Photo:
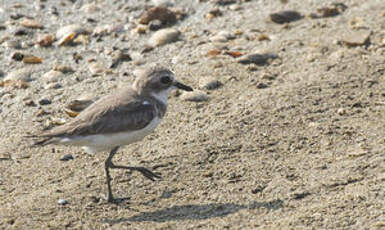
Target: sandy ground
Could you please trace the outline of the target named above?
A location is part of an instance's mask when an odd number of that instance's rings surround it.
[[[0,87],[0,222],[0,229],[319,229],[385,229],[385,223],[385,14],[384,0],[359,1],[355,0],[343,1],[347,8],[338,15],[314,19],[308,16],[323,7],[330,7],[334,1],[307,0],[283,2],[270,0],[248,1],[222,6],[206,1],[167,1],[186,11],[186,17],[171,27],[182,31],[179,40],[144,53],[137,60],[123,62],[115,69],[93,76],[88,69],[92,58],[107,69],[111,62],[110,51],[117,47],[132,55],[142,52],[154,31],[138,34],[135,27],[139,16],[153,3],[148,1],[93,1],[98,9],[83,9],[87,1],[14,1],[1,0],[0,12],[1,58],[0,69],[3,76],[26,66],[33,68],[28,89]],[[178,79],[198,89],[202,78],[214,77],[224,84],[216,90],[204,90],[210,99],[203,102],[189,102],[174,94],[170,97],[170,105],[165,119],[156,132],[140,142],[123,148],[114,160],[121,164],[146,166],[162,174],[162,181],[150,182],[137,173],[113,172],[113,185],[115,196],[126,199],[119,204],[107,204],[104,198],[106,191],[104,170],[103,166],[106,153],[93,156],[83,153],[80,148],[56,146],[30,148],[31,140],[24,137],[27,133],[39,133],[52,118],[72,119],[62,111],[65,104],[85,93],[98,97],[133,82],[133,69],[154,62],[161,63],[173,69]],[[34,46],[38,34],[55,33],[60,27],[75,23],[91,29],[98,26],[115,24],[123,25],[120,31],[99,37],[89,35],[89,44],[45,48]],[[242,64],[232,57],[223,53],[227,50],[244,54],[268,52],[279,56],[263,65]],[[57,63],[73,67],[74,73],[64,74],[59,80],[61,87],[47,87],[41,76],[53,68]],[[296,10],[307,17],[283,25],[268,21],[269,14],[282,10]],[[12,19],[17,13],[36,19],[43,25],[44,29],[26,29],[26,35],[15,36],[21,19]],[[42,64],[26,64],[11,58],[16,51],[44,58]],[[362,45],[348,46],[342,41],[355,32],[368,33],[369,39]],[[226,31],[234,36],[230,39],[218,44],[209,40],[220,31]],[[216,7],[223,13],[211,19],[207,14]],[[61,156],[72,153],[74,160],[60,161]],[[9,41],[20,41],[22,47],[17,51]],[[39,105],[40,99],[49,99],[51,104]],[[221,50],[221,55],[211,55],[210,50]],[[58,199],[65,199],[69,204],[59,205]],[[73,59],[77,55],[84,57],[77,62]],[[269,40],[259,39],[263,33]]]

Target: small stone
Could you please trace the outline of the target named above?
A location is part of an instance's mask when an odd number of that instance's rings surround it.
[[[219,80],[213,77],[204,77],[200,79],[199,83],[199,87],[203,89],[212,90],[219,88],[222,84]]]
[[[234,5],[230,5],[229,8],[230,10],[237,11],[242,9],[242,6],[238,4],[232,4]]]
[[[31,64],[40,64],[44,61],[43,60],[42,58],[31,55],[25,55],[22,60],[24,62],[22,63]]]
[[[304,198],[310,195],[311,195],[311,193],[307,191],[297,191],[290,194],[290,195],[292,199],[299,200]]]
[[[64,77],[64,74],[61,72],[54,70],[50,70],[50,71],[46,73],[43,76],[42,74],[42,78],[45,82],[49,83],[56,82]]]
[[[81,34],[77,36],[72,40],[73,44],[80,44],[87,45],[89,42],[89,37],[87,35]]]
[[[110,34],[114,32],[116,33],[123,30],[124,26],[124,24],[109,24],[105,25],[97,26],[96,29],[95,27],[92,34],[95,36],[104,36]]]
[[[228,40],[225,36],[221,35],[216,35],[210,38],[211,43],[212,42],[227,42]]]
[[[314,18],[320,18],[333,17],[338,15],[345,11],[348,8],[345,4],[341,3],[334,3],[330,6],[328,6],[320,8],[317,9],[317,14],[311,14],[311,17]]]
[[[62,85],[59,83],[52,82],[54,83],[49,83],[44,86],[44,89],[57,89],[62,88]]]
[[[155,32],[149,40],[149,45],[153,47],[165,45],[165,44],[177,41],[180,35],[180,31],[177,30],[172,28],[165,28],[167,29],[162,29]]]
[[[89,70],[92,75],[98,75],[103,73],[107,70],[99,63],[97,62],[93,62],[89,64],[88,67]]]
[[[58,71],[64,74],[71,73],[75,72],[71,66],[63,65],[57,64],[59,65],[55,65],[53,69],[53,70]]]
[[[75,35],[80,34],[87,34],[88,32],[87,30],[80,25],[78,24],[71,24],[60,28],[56,33],[56,38],[59,39],[60,39],[66,36],[71,33],[75,33]]]
[[[268,85],[262,82],[260,82],[255,86],[259,89],[269,88],[268,87]]]
[[[62,125],[66,123],[67,122],[65,118],[51,118],[51,123],[55,125]]]
[[[253,63],[257,65],[266,65],[270,59],[274,59],[278,57],[277,55],[268,53],[264,54],[254,53],[255,54],[250,54],[242,56],[236,59],[238,63],[245,64],[249,64]]]
[[[141,24],[147,24],[154,20],[159,20],[162,24],[166,25],[166,24],[170,25],[175,23],[177,20],[175,13],[169,10],[168,8],[164,7],[153,7],[155,8],[151,8],[147,11],[140,17],[139,22]]]
[[[233,4],[237,2],[236,0],[215,0],[211,1],[211,2],[217,5],[223,6]]]
[[[344,36],[342,40],[343,44],[349,47],[352,47],[365,45],[369,43],[371,32],[369,31],[359,30],[361,31],[351,31]]]
[[[51,101],[47,99],[43,98],[44,99],[40,99],[38,103],[41,105],[47,105],[51,104]]]
[[[5,81],[0,81],[0,87],[7,87],[13,89],[25,89],[29,87],[28,83],[22,80],[3,80]]]
[[[27,100],[23,103],[27,106],[35,107],[36,105],[36,104],[33,100],[29,99]]]
[[[60,199],[56,202],[60,205],[65,205],[69,203],[66,199]]]
[[[200,102],[207,101],[209,100],[209,96],[203,91],[199,90],[193,90],[195,91],[187,92],[183,92],[181,96],[181,99],[187,101]]]
[[[46,34],[42,35],[39,35],[35,43],[37,45],[43,47],[47,47],[51,46],[55,39],[54,35],[50,34]]]
[[[235,37],[234,35],[227,31],[221,31],[219,32],[214,36],[210,38],[210,41],[213,42],[226,42],[231,39],[234,39]]]
[[[215,8],[211,10],[210,10],[208,14],[205,15],[205,17],[209,20],[211,20],[216,17],[221,16],[222,16],[222,12],[219,10],[221,9]]]
[[[25,17],[25,15],[18,13],[11,13],[10,16],[11,19],[16,20],[20,19],[21,18]]]
[[[346,113],[346,110],[344,108],[340,108],[337,110],[337,114],[342,116],[343,115],[347,114]]]
[[[22,61],[24,57],[24,54],[19,52],[16,52],[11,55],[11,59],[18,61]]]
[[[26,82],[31,80],[31,76],[34,70],[31,68],[25,67],[27,68],[23,68],[15,70],[9,73],[4,79],[5,80],[21,80],[26,81]]]
[[[42,24],[41,24],[37,21],[33,19],[24,18],[20,21],[20,25],[26,27],[26,28],[37,29],[41,29],[43,28]]]
[[[57,45],[60,46],[71,44],[73,40],[77,38],[79,34],[80,35],[88,34],[91,32],[87,30],[80,25],[76,24],[70,24],[72,25],[68,25],[61,28],[56,32],[56,37],[58,40]],[[84,43],[84,39],[81,39],[83,40],[78,42],[79,43]]]
[[[21,42],[17,40],[8,40],[10,41],[6,41],[4,44],[5,47],[12,49],[21,49],[22,47]]]
[[[94,13],[100,11],[100,8],[94,3],[88,3],[90,4],[85,4],[79,9],[82,11],[86,13]]]
[[[66,154],[59,159],[62,161],[66,161],[73,160],[74,159],[72,155],[70,154]]]
[[[145,63],[145,60],[143,56],[140,52],[132,52],[130,55],[133,61],[133,64],[137,65],[141,65]]]
[[[271,21],[272,21],[279,24],[287,23],[299,20],[303,18],[303,17],[299,12],[295,11],[287,10],[289,11],[283,11],[275,13],[270,14],[270,17]]]
[[[125,53],[120,50],[117,50],[113,52],[111,56],[112,56],[112,65],[111,63],[110,68],[116,68],[121,62],[130,61],[132,60],[131,56],[129,54]]]
[[[16,36],[24,36],[29,34],[29,33],[26,29],[22,28],[17,28],[13,30],[13,34]]]

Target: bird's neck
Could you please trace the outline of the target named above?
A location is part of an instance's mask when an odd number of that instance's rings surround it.
[[[166,106],[167,106],[168,102],[168,98],[169,92],[171,90],[161,90],[163,91],[155,92],[150,93],[151,97],[152,97],[159,102]]]

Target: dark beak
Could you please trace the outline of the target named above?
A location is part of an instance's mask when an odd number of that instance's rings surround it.
[[[174,81],[173,85],[179,89],[187,91],[193,91],[193,89],[191,87],[181,83],[177,81]]]

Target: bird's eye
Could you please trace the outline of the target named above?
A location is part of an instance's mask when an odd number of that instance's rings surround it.
[[[161,77],[160,81],[162,82],[160,83],[167,85],[171,83],[172,81],[170,77],[168,76],[164,76],[162,77]]]

